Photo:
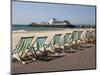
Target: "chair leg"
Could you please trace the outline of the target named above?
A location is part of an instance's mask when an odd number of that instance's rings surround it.
[[[17,59],[17,60],[23,64],[26,64],[18,54],[18,56],[14,54],[13,57]]]
[[[33,57],[35,56],[34,55],[32,50],[29,51],[32,53],[32,58],[31,58],[33,61],[37,59]]]
[[[35,58],[38,59],[39,58],[37,54],[37,52],[38,51],[34,50],[34,54],[33,57],[35,54]]]
[[[37,50],[38,51],[44,55],[41,56],[46,57],[48,56],[46,49],[43,50],[45,51]]]
[[[48,56],[48,54],[46,50],[47,49],[44,49],[44,53],[46,54],[43,55]]]

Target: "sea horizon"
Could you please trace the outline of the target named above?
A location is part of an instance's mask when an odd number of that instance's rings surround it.
[[[17,32],[18,30],[18,32],[29,31],[35,31],[46,30],[50,30],[63,29],[69,29],[69,28],[65,27],[67,28],[63,27],[62,28],[57,26],[58,27],[50,27],[38,26],[32,26],[26,25],[22,24],[24,25],[20,24],[12,24],[12,30],[13,32]],[[81,28],[83,26],[87,26],[84,28],[96,26],[94,25],[75,25],[75,28]],[[70,28],[70,30],[71,29],[73,28]]]

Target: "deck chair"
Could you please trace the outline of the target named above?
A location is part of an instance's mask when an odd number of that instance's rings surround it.
[[[72,33],[66,33],[64,37],[64,46],[70,46],[70,43],[72,39],[71,36],[72,38]]]
[[[27,53],[28,53],[30,49],[29,49],[32,41],[34,37],[22,37],[16,46],[16,48],[14,49],[12,57],[15,58],[22,63],[25,64],[25,61],[24,63],[23,58],[25,58],[26,55],[27,57]]]
[[[80,43],[81,47],[87,47],[87,45],[90,45],[91,41],[90,43],[92,34],[90,30],[84,30],[82,33],[80,40]]]
[[[55,35],[51,35],[50,37],[49,35],[45,42],[44,46],[46,50],[46,51],[50,51],[51,54],[54,50],[53,49],[53,39]]]
[[[66,34],[67,33],[63,33],[60,38],[59,43],[59,47],[62,49],[64,49],[64,37]]]
[[[91,40],[92,38],[92,43],[94,43],[95,45],[96,41],[96,31],[94,29],[92,32]]]
[[[86,44],[87,39],[86,36],[87,30],[84,30],[81,35],[80,38],[80,44]]]
[[[73,31],[72,36],[72,43],[71,43],[73,47],[76,46],[77,46],[78,36],[78,31]]]
[[[55,53],[57,52],[61,52],[60,42],[61,44],[60,39],[62,34],[56,34],[53,38],[53,40],[51,42],[53,46],[53,49]]]
[[[45,47],[44,48],[45,41],[47,37],[37,37],[37,38],[33,44],[31,48],[31,50],[32,50],[34,55],[33,56],[37,59],[44,56],[47,56],[47,53]]]
[[[78,31],[78,38],[76,43],[78,44],[76,45],[80,45],[81,43],[81,36],[83,32],[84,31]]]
[[[62,34],[56,34],[53,39],[52,41],[54,46],[54,48],[59,48],[59,43],[61,35]]]
[[[62,34],[56,34],[52,36],[51,37],[51,38],[48,43],[45,44],[45,49],[50,51],[52,53],[56,54],[58,54],[56,53],[61,51],[60,46],[60,38]]]
[[[89,44],[91,43],[91,38],[92,34],[91,30],[87,30],[86,35],[86,43]]]
[[[88,38],[89,43],[95,43],[96,39],[95,34],[95,30],[90,30],[90,32]]]
[[[73,31],[72,36],[72,47],[77,48],[78,48],[81,42],[80,41],[81,36],[83,31]]]
[[[63,42],[64,50],[64,52],[71,52],[72,50],[71,49],[72,45],[71,47],[72,37],[72,33],[66,33],[64,37],[64,42],[63,40],[64,44]]]

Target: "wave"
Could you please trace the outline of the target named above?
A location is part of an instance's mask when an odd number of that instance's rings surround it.
[[[17,30],[15,31],[11,31],[14,32],[26,32],[26,30]]]

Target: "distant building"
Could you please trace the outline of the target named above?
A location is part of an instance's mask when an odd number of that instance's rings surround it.
[[[48,22],[33,22],[30,24],[35,25],[48,25]]]
[[[75,26],[70,24],[71,23],[67,20],[63,20],[63,21],[55,19],[55,18],[51,19],[50,21],[46,22],[33,22],[29,25],[32,26],[41,26],[54,27],[64,27],[75,28]]]
[[[70,22],[68,20],[60,21],[54,18],[52,19],[48,22],[50,26],[51,25],[70,25]]]
[[[48,22],[41,22],[38,24],[43,25],[48,25]]]

